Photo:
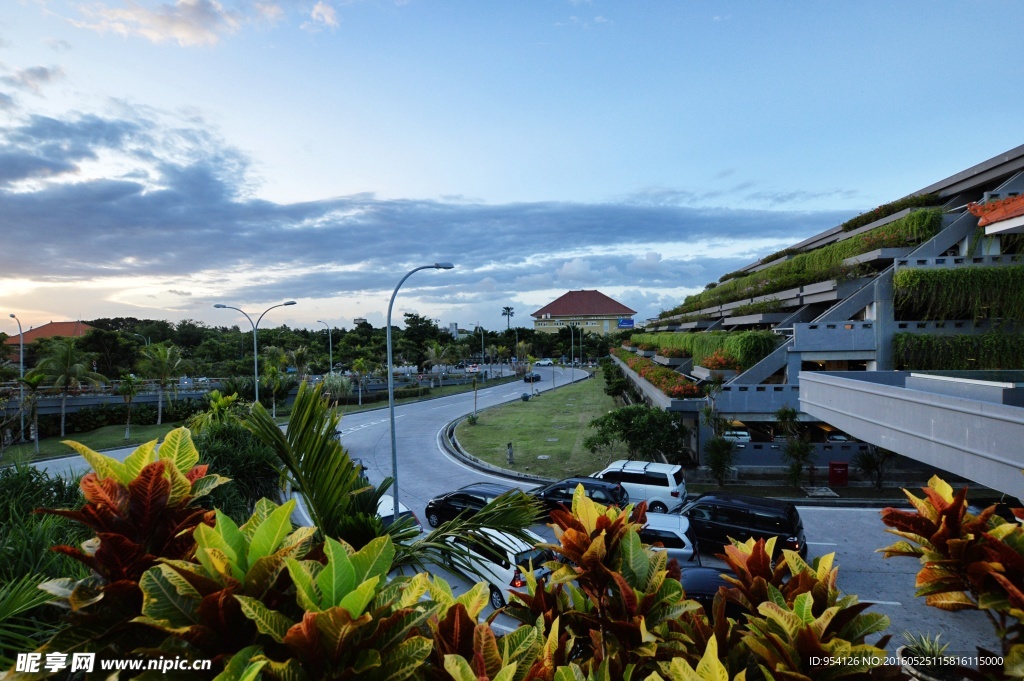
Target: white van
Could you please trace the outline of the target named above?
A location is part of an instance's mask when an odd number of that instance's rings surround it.
[[[592,475],[592,477],[618,483],[626,490],[632,503],[647,501],[649,510],[655,513],[663,513],[685,501],[687,494],[683,470],[681,465],[640,461],[619,460],[612,463],[603,470]]]

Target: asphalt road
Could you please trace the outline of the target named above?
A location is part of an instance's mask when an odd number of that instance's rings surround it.
[[[902,643],[902,632],[942,634],[942,640],[951,643],[948,654],[973,655],[978,645],[994,650],[998,644],[990,624],[982,612],[945,612],[927,606],[913,595],[915,575],[920,567],[913,559],[899,558],[884,560],[875,550],[897,541],[880,522],[878,509],[799,507],[809,544],[810,558],[835,551],[841,590],[875,604],[869,612],[881,612],[891,619],[892,651]],[[486,474],[448,456],[438,444],[445,424],[474,410],[473,393],[469,393],[398,406],[395,410],[399,492],[400,501],[413,510],[422,522],[426,503],[435,496],[477,481],[492,480],[527,488],[533,485]],[[343,443],[353,457],[361,458],[371,482],[376,484],[392,473],[389,420],[387,408],[345,416],[340,425]],[[534,399],[557,400],[557,393],[551,394],[552,386],[564,386],[570,381],[570,370],[580,379],[584,371],[541,367],[542,381],[532,384],[521,382],[481,388],[477,395],[477,410],[520,399],[521,394],[535,388],[542,393]],[[55,472],[82,472],[88,468],[79,457],[40,463],[40,467]],[[470,587],[470,582],[458,576],[446,575],[457,594]],[[724,566],[705,546],[702,564]],[[544,525],[532,528],[545,539],[553,540],[553,532]],[[501,616],[496,622],[500,628],[515,626],[511,619]],[[125,456],[130,450],[107,454]]]

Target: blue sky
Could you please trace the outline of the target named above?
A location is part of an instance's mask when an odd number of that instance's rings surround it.
[[[409,268],[436,261],[454,261],[454,271],[418,273],[405,284],[395,308],[467,326],[503,327],[502,306],[512,305],[517,323],[568,289],[600,289],[649,318],[724,273],[1020,144],[1021,79],[1024,51],[1012,19],[1020,5],[1008,2],[731,2],[324,0],[4,0],[0,13],[0,312],[16,312],[26,326],[64,319],[129,316],[235,324],[240,317],[211,305],[220,302],[256,311],[290,298],[300,304],[271,313],[274,323],[313,327],[319,318],[341,327],[360,315],[381,326],[392,288]]]

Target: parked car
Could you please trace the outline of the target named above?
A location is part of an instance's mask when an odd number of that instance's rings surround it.
[[[544,358],[538,360],[534,362],[534,366],[553,366],[554,363],[552,359],[548,358]]]
[[[476,364],[471,364],[466,368],[466,372],[469,373],[479,373],[480,369],[478,365]]]
[[[681,563],[695,561],[698,555],[696,541],[690,529],[690,524],[687,518],[679,515],[656,513],[647,513],[646,518],[646,523],[639,532],[640,539],[646,544],[653,545],[654,550],[664,551],[669,559],[673,558]]]
[[[394,505],[394,498],[390,495],[384,494],[378,502],[377,513],[381,518],[385,527],[388,527],[395,522]],[[414,525],[421,531],[423,530],[422,525],[414,512],[399,501],[399,518],[409,517],[414,521]]]
[[[529,495],[534,496],[548,512],[558,509],[564,505],[567,509],[571,509],[573,495],[578,485],[583,485],[585,493],[588,497],[605,506],[612,505],[623,507],[629,504],[629,496],[626,490],[620,484],[588,477],[576,477],[566,479],[527,491]]]
[[[745,429],[729,429],[723,432],[723,438],[730,441],[744,443],[752,441],[751,440],[750,432]]]
[[[527,584],[522,572],[531,568],[539,579],[551,573],[543,564],[553,559],[551,552],[536,546],[544,542],[543,538],[528,530],[524,531],[532,542],[527,543],[506,533],[484,527],[479,535],[471,537],[449,537],[444,540],[469,551],[475,565],[482,574],[478,576],[468,572],[451,561],[447,567],[462,573],[475,582],[481,575],[490,586],[490,603],[496,610],[506,605],[506,592],[513,588],[525,588]]]
[[[774,499],[726,493],[706,493],[678,509],[678,513],[688,518],[693,532],[702,548],[716,553],[729,543],[729,537],[743,542],[749,538],[762,539],[776,537],[776,553],[783,548],[794,550],[802,556],[807,556],[807,548],[802,521],[796,508],[792,503]]]
[[[524,375],[524,382],[538,382],[542,380],[541,374],[535,372],[531,372]]]
[[[735,586],[725,580],[720,568],[694,566],[683,569],[680,581],[687,599],[695,600],[702,605],[709,619],[713,621],[713,606],[714,598],[720,587],[732,588]],[[740,605],[730,601],[726,601],[725,613],[728,618],[739,619],[745,616],[746,612]]]
[[[455,491],[435,497],[427,503],[425,512],[428,524],[432,527],[438,527],[441,523],[452,519],[461,514],[471,516],[499,496],[516,489],[510,486],[496,483],[475,483],[463,487]]]
[[[650,512],[663,513],[685,501],[687,494],[683,471],[681,465],[639,461],[618,460],[610,464],[603,470],[593,474],[593,477],[621,484],[626,490],[634,504],[643,500],[648,502]]]

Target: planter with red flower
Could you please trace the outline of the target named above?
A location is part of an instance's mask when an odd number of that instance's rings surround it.
[[[648,343],[639,343],[636,347],[636,354],[642,357],[653,358],[658,350],[658,346]]]
[[[689,371],[692,366],[692,358],[689,352],[680,348],[660,347],[652,358],[654,362],[663,366],[672,367],[684,372]]]
[[[727,381],[735,377],[743,369],[738,360],[719,349],[701,360],[701,364],[693,367],[692,375],[703,380],[718,380]]]

